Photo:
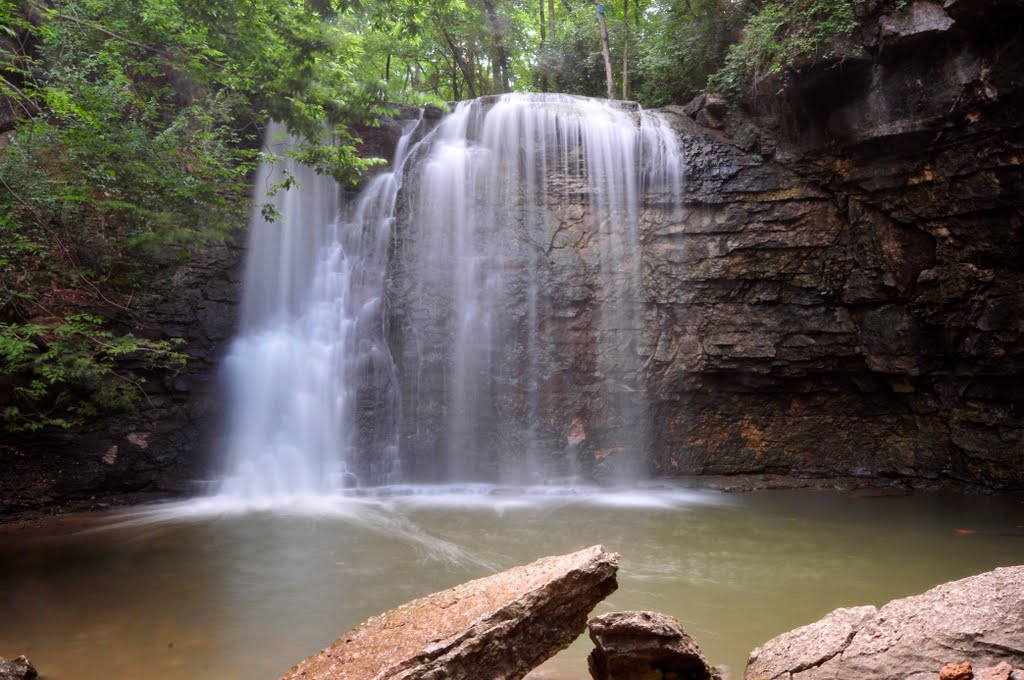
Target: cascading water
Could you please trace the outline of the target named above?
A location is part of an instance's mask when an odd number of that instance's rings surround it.
[[[394,366],[384,333],[382,308],[387,257],[400,174],[391,171],[372,178],[353,205],[343,212],[337,182],[283,157],[275,164],[263,164],[258,172],[255,191],[257,199],[270,187],[291,175],[299,188],[275,193],[273,202],[279,218],[269,222],[257,207],[250,220],[251,233],[244,281],[241,329],[224,363],[230,401],[227,443],[227,464],[219,495],[276,501],[288,497],[333,493],[357,480],[353,472],[362,462],[377,483],[397,480],[399,474],[395,422],[397,417]],[[267,150],[281,152],[292,145],[281,125],[269,128]],[[400,170],[409,137],[407,133],[399,143],[394,166]],[[359,423],[358,410],[370,402],[375,418]]]
[[[642,199],[647,192],[668,192],[667,202],[678,206],[682,180],[677,137],[661,118],[608,102],[561,95],[510,95],[461,103],[414,152],[407,171],[397,229],[400,239],[392,297],[404,406],[402,452],[419,478],[450,481],[482,480],[529,484],[573,475],[579,470],[577,444],[586,439],[608,480],[636,480],[643,467],[648,424],[640,347],[642,295],[640,234]]]
[[[244,292],[242,328],[225,363],[231,401],[227,466],[219,495],[264,500],[337,492],[351,483],[378,485],[404,481],[495,481],[529,484],[578,474],[583,448],[607,479],[636,479],[642,466],[648,427],[640,340],[642,305],[640,229],[645,195],[677,206],[681,187],[681,162],[676,136],[660,118],[608,102],[558,95],[510,95],[461,103],[405,154],[412,130],[402,137],[392,171],[372,178],[351,207],[342,208],[336,183],[294,163],[259,171],[257,193],[289,171],[300,187],[277,195],[278,221],[268,222],[254,212]]]

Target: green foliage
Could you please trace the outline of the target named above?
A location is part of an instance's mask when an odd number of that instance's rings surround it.
[[[385,110],[378,82],[361,77],[362,37],[343,20],[344,6],[301,0],[65,0],[0,2],[0,113],[0,321],[4,337],[0,381],[14,392],[1,403],[7,430],[75,424],[100,408],[122,408],[142,394],[127,364],[149,367],[177,366],[179,358],[168,346],[118,331],[130,306],[144,305],[147,286],[167,256],[228,235],[244,223],[249,205],[249,175],[256,163],[261,123],[271,118],[286,122],[303,142],[294,155],[347,183],[377,161],[358,157],[348,123],[369,121]],[[108,322],[83,313],[104,308]]]
[[[723,68],[710,77],[708,84],[709,89],[741,95],[753,83],[793,65],[799,57],[813,57],[826,55],[839,37],[851,33],[857,25],[851,0],[796,0],[791,2],[769,2],[750,18],[744,29],[743,38],[729,49]]]
[[[557,41],[548,45],[538,58],[538,77],[548,77],[552,91],[598,97],[606,96],[604,63],[601,51],[601,41],[594,7],[588,3],[561,15],[557,28]],[[617,37],[613,25],[609,28],[612,36]]]
[[[637,46],[637,63],[635,67],[634,88],[635,97],[646,106],[661,106],[672,103],[684,102],[703,91],[709,76],[722,66],[729,47],[739,34],[745,17],[740,4],[731,0],[676,0],[654,9],[649,15],[649,22]]]
[[[145,340],[130,334],[118,335],[104,329],[102,319],[94,315],[77,314],[52,327],[34,323],[0,323],[0,373],[8,389],[0,405],[0,421],[8,431],[37,430],[47,426],[68,427],[79,423],[103,410],[127,408],[142,396],[143,377],[119,367],[128,357],[144,368],[180,369],[184,365],[185,357],[172,349],[175,342]]]

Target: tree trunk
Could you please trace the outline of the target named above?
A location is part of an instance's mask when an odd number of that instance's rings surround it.
[[[546,42],[546,30],[545,7],[545,0],[539,0],[540,31],[542,48]]]
[[[545,6],[545,0],[539,0],[540,36],[541,34],[541,53],[543,54],[546,45]],[[545,71],[541,78],[541,86],[542,92],[547,93],[548,91],[548,78]]]
[[[477,94],[475,88],[472,73],[463,59],[453,39],[446,29],[442,25],[441,31],[452,53],[453,59],[456,64],[462,72],[470,98],[476,98]],[[440,18],[438,22],[440,25]]]
[[[610,101],[615,98],[614,78],[612,62],[610,52],[609,39],[603,4],[599,0],[595,0],[598,10],[598,17],[602,42],[602,52],[605,64],[606,75],[607,97]]]
[[[503,45],[503,33],[501,25],[493,0],[483,0],[491,24],[494,43],[493,71],[495,80],[493,90],[493,94],[505,93],[510,90],[508,74],[509,70],[508,57]]]
[[[556,43],[555,23],[554,6],[554,0],[548,0],[548,16],[549,28],[548,32],[549,38],[552,44]]]
[[[623,11],[624,9],[624,25],[623,23],[624,34],[622,72],[622,84],[623,100],[628,100],[630,96],[629,86],[628,69],[629,37],[629,20],[628,16],[629,4],[629,0],[624,0]]]

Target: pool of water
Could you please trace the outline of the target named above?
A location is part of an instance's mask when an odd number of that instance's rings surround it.
[[[358,497],[303,499],[257,507],[210,499],[89,517],[75,531],[47,529],[0,533],[0,656],[27,655],[47,678],[59,680],[219,678],[272,679],[367,617],[421,595],[547,555],[567,553],[599,542],[622,554],[618,589],[594,613],[628,609],[654,609],[677,616],[712,661],[740,678],[749,650],[779,633],[813,621],[837,607],[878,603],[923,591],[939,583],[1005,565],[1024,563],[1024,505],[1007,498],[936,495],[881,496],[864,493],[785,491],[739,494],[680,489],[603,492],[545,488],[522,490],[470,487],[429,489],[399,488]],[[533,674],[538,678],[586,678],[586,636]]]

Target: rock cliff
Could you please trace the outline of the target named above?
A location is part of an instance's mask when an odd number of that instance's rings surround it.
[[[644,276],[654,316],[645,329],[654,430],[653,467],[660,474],[768,472],[812,476],[846,475],[947,478],[997,487],[1024,486],[1024,401],[1022,333],[1024,329],[1024,232],[1020,226],[1024,203],[1024,135],[1020,115],[1024,101],[1024,44],[1021,3],[949,0],[943,4],[917,0],[896,13],[880,14],[862,2],[863,27],[841,55],[756,84],[757,93],[727,115],[715,97],[672,110],[689,155],[686,212],[682,221],[652,214],[647,222]]]
[[[235,329],[240,291],[240,270],[243,250],[238,244],[224,244],[188,254],[169,254],[148,300],[123,319],[138,334],[157,339],[183,338],[181,349],[190,359],[178,374],[137,371],[147,381],[141,385],[146,394],[131,412],[111,415],[67,431],[51,431],[6,441],[0,448],[0,514],[57,505],[69,508],[103,507],[109,502],[194,491],[194,483],[208,474],[212,439],[222,415],[217,366]],[[123,309],[111,312],[125,317]]]
[[[522,424],[498,433],[500,459],[532,447],[580,456],[582,467],[600,477],[622,457],[643,457],[656,476],[765,473],[811,477],[851,476],[953,481],[993,488],[1023,488],[1024,254],[1024,131],[1019,118],[1024,102],[1024,7],[1019,2],[915,1],[889,12],[878,2],[857,3],[862,27],[832,55],[758,82],[746,99],[731,103],[712,94],[663,112],[678,130],[686,156],[686,181],[681,211],[665,193],[647,192],[640,220],[641,292],[633,332],[607,342],[600,318],[620,292],[601,283],[603,235],[588,214],[588,189],[551,167],[537,283],[527,283],[514,263],[503,275],[512,283],[506,315],[516,321],[501,336],[495,355],[532,358],[530,380],[518,369],[493,381],[503,387],[481,419]],[[414,475],[444,443],[445,403],[436,397],[450,387],[444,368],[452,347],[415,341],[417,329],[450,323],[435,310],[408,304],[408,281],[399,255],[394,264],[391,323],[406,409],[401,448]],[[633,373],[607,380],[608,346],[625,345],[640,358]],[[530,341],[524,290],[534,285],[541,331]],[[410,216],[399,206],[398,241],[408,238]],[[647,404],[622,409],[642,389]],[[525,416],[530,398],[540,401],[532,419]]]

